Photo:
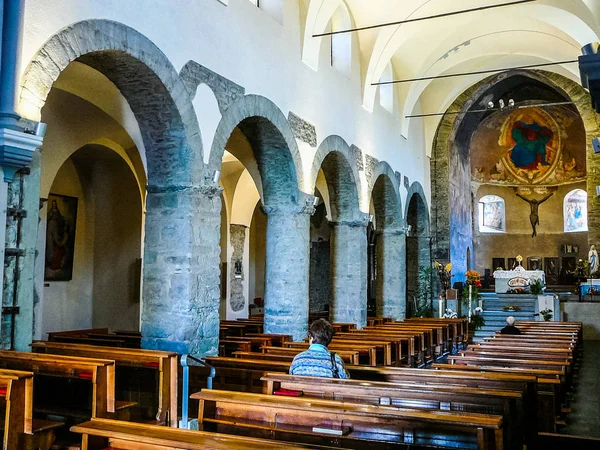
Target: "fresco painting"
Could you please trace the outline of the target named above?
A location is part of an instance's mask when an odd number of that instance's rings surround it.
[[[473,180],[479,182],[506,185],[553,185],[585,179],[585,134],[581,121],[573,111],[562,107],[539,108],[530,107],[497,112],[485,119],[474,134],[471,141],[471,159]]]

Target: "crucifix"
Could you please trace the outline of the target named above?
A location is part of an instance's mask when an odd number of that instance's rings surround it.
[[[530,221],[532,228],[532,238],[537,235],[536,226],[540,224],[539,218],[539,214],[538,209],[540,205],[551,197],[555,193],[551,192],[551,193],[547,195],[540,200],[533,199],[529,199],[525,197],[518,193],[515,194],[523,200],[529,203],[530,207]]]

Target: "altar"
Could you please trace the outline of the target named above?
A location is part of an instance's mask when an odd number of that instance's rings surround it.
[[[521,265],[512,270],[496,270],[493,274],[495,281],[495,293],[507,293],[511,290],[520,289],[527,293],[531,284],[540,281],[545,287],[545,275],[543,271],[539,270],[526,270]]]

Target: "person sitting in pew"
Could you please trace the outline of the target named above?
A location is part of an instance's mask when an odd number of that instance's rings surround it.
[[[332,341],[334,330],[331,324],[324,319],[318,319],[311,324],[308,332],[309,342],[309,349],[295,356],[290,366],[289,373],[293,375],[309,376],[331,378],[350,378],[350,377],[340,356],[335,353],[330,353],[327,347]]]
[[[519,329],[514,324],[516,319],[512,316],[508,316],[506,320],[507,326],[501,329],[501,334],[516,335],[520,335],[521,333]]]

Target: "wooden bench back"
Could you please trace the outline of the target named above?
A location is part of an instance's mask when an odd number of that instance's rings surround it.
[[[58,355],[49,355],[34,353],[7,351],[0,351],[0,367],[9,369],[30,371],[36,374],[49,376],[87,380],[92,384],[92,417],[103,417],[109,412],[115,412],[115,363],[111,360],[74,357]]]
[[[3,431],[3,450],[19,450],[19,438],[21,434],[33,434],[33,372],[5,370],[0,370],[0,398],[2,399],[4,412]]]
[[[466,433],[471,435],[476,443],[478,449],[501,450],[503,445],[502,417],[495,415],[433,411],[404,410],[396,408],[317,399],[310,399],[210,390],[204,390],[190,396],[200,401],[199,416],[199,426],[204,430],[229,430],[239,433],[260,433],[264,436],[295,436],[298,442],[311,442],[318,443],[318,434],[312,431],[312,427],[327,423],[334,426],[351,425],[348,437],[338,437],[342,447],[347,440],[365,440],[365,446],[372,440],[383,442],[402,442],[419,444],[423,436],[437,436],[437,443],[443,440],[440,435],[446,436],[455,443],[454,439],[464,439]]]
[[[33,351],[37,353],[72,356],[90,358],[99,357],[115,361],[117,367],[122,366],[141,368],[158,371],[158,410],[155,418],[160,422],[165,422],[169,416],[170,427],[178,427],[177,411],[178,393],[178,354],[174,352],[113,347],[101,347],[90,345],[40,341],[35,341],[31,345]]]
[[[82,434],[82,450],[93,450],[107,447],[124,450],[164,450],[168,449],[179,450],[202,450],[206,449],[225,450],[274,450],[282,448],[282,444],[267,440],[254,438],[212,433],[194,430],[177,429],[145,424],[104,419],[96,419],[71,427],[72,432]],[[91,437],[100,438],[102,447],[90,447]],[[286,442],[284,448],[300,449],[307,448],[292,442]]]

